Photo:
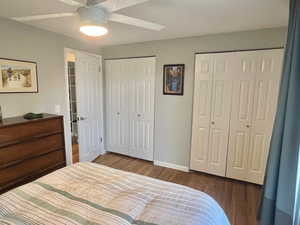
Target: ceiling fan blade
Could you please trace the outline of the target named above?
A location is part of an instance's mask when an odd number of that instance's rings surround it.
[[[131,17],[130,17],[123,15],[114,13],[110,16],[109,20],[116,22],[122,23],[139,27],[147,29],[159,31],[165,28],[165,26],[157,24],[139,19]]]
[[[149,1],[150,0],[109,0],[96,4],[96,6],[100,6],[106,9],[107,11],[112,12],[117,11],[121,9],[133,6],[139,4]]]
[[[75,16],[78,13],[59,13],[55,14],[50,14],[38,15],[22,17],[12,17],[11,19],[22,22],[29,21],[39,20],[46,19],[56,18],[65,17]]]
[[[85,6],[85,5],[81,3],[74,0],[57,0],[61,2],[62,2],[71,6],[77,6],[75,7]]]

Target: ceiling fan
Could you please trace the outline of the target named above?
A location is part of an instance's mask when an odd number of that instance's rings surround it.
[[[93,0],[87,0],[86,4],[81,3],[74,0],[57,0],[62,2],[71,6],[77,7],[76,12],[38,15],[22,17],[12,17],[11,19],[22,22],[29,21],[46,19],[75,16],[79,15],[81,23],[80,30],[83,33],[89,36],[94,36],[94,37],[103,35],[108,32],[107,28],[103,26],[108,20],[112,21],[131,25],[147,29],[158,31],[162,30],[164,26],[150,22],[135,18],[115,13],[114,12],[124,8],[130,7],[139,4],[149,1],[150,0],[109,0],[105,1]]]

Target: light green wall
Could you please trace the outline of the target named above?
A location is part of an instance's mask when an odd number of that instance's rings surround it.
[[[55,105],[60,105],[62,113],[67,116],[67,109],[65,96],[64,59],[64,47],[72,48],[91,52],[101,54],[106,58],[144,56],[153,55],[157,55],[156,87],[155,160],[172,163],[185,166],[189,165],[192,113],[192,106],[194,71],[194,56],[195,52],[212,51],[278,47],[284,44],[286,29],[284,28],[225,34],[169,40],[157,41],[117,46],[111,46],[100,49],[88,42],[81,42],[67,37],[12,21],[6,19],[0,18],[0,58],[8,58],[33,61],[38,62],[39,94],[0,94],[0,104],[3,109],[3,113],[5,117],[20,115],[29,111],[38,112],[54,112]],[[183,62],[186,66],[185,87],[184,96],[166,96],[162,95],[162,69],[164,64],[174,64]]]
[[[92,52],[96,52],[100,53],[99,49],[90,44],[80,42],[67,37],[12,21],[6,19],[0,18],[0,58],[7,58],[32,61],[37,62],[38,70],[39,93],[35,94],[30,93],[24,94],[0,94],[0,104],[2,107],[4,117],[7,117],[21,115],[27,112],[47,112],[54,113],[55,105],[60,105],[62,114],[68,117],[66,100],[65,95],[66,91],[65,86],[64,63],[64,47],[67,47]],[[68,131],[68,127],[66,126],[66,131]],[[69,162],[69,157],[67,157]]]
[[[279,28],[275,29],[271,29],[214,35],[210,35],[199,37],[186,38],[170,40],[156,41],[141,43],[106,47],[102,49],[102,54],[104,58],[118,58],[127,57],[148,56],[153,55],[157,56],[156,80],[155,131],[155,152],[154,156],[155,160],[185,166],[189,165],[190,150],[192,117],[193,95],[194,69],[195,53],[201,52],[220,51],[247,49],[269,48],[283,46],[285,41],[286,32],[286,28]],[[163,84],[163,64],[178,64],[182,63],[186,65],[185,77],[184,96],[168,96],[162,94]]]

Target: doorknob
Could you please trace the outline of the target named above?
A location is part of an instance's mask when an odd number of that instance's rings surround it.
[[[137,114],[138,117],[141,117],[141,114]]]
[[[213,125],[216,123],[213,121],[210,123]]]
[[[81,117],[81,116],[77,118],[78,121],[82,121],[88,119],[85,117]]]
[[[250,125],[246,125],[247,128],[250,128]]]
[[[120,112],[117,112],[117,115],[120,115]]]

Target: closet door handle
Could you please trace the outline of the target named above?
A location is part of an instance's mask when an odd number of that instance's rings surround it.
[[[87,119],[88,118],[84,117],[81,116],[77,118],[77,121],[82,121]]]

